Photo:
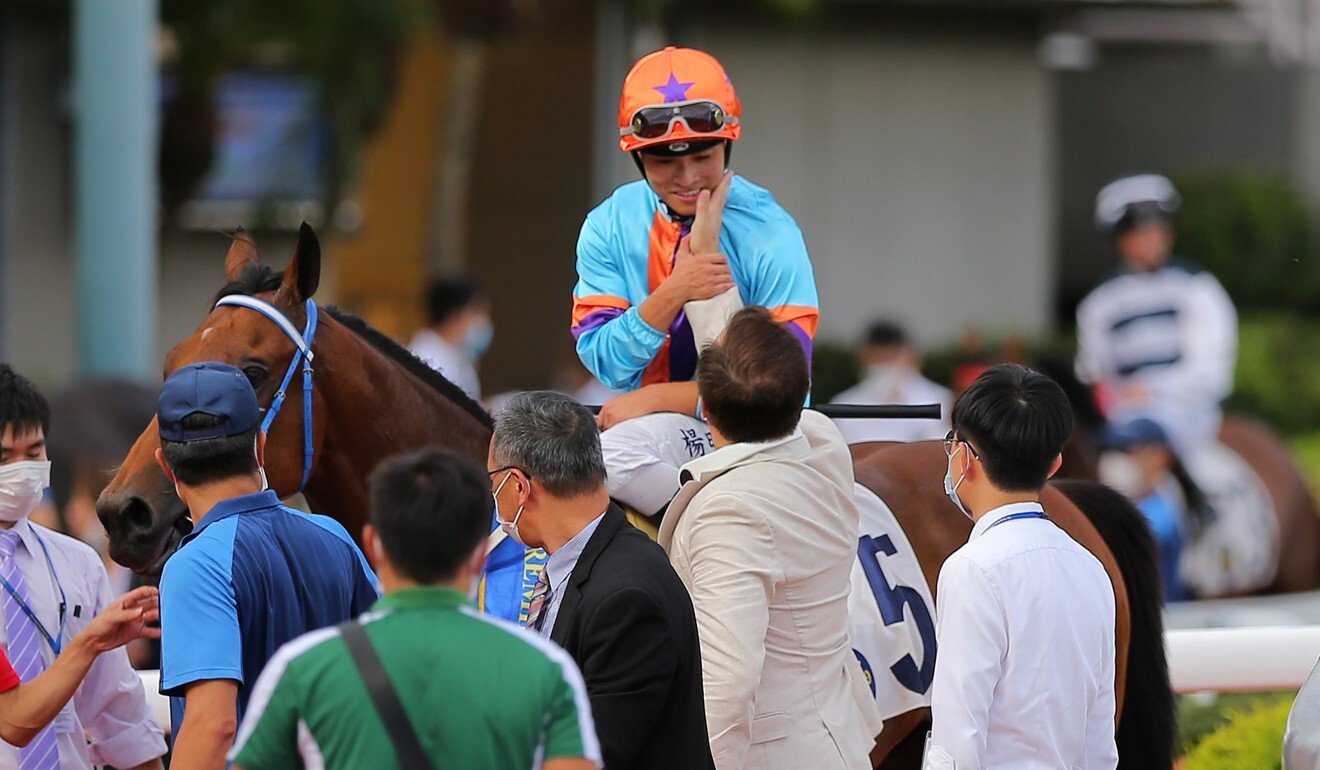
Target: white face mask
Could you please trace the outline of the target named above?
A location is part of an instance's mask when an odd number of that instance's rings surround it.
[[[261,463],[259,455],[257,451],[257,447],[254,443],[254,455],[261,481],[261,490],[264,491],[270,488],[265,470]]]
[[[1101,454],[1098,464],[1097,473],[1099,480],[1129,498],[1135,500],[1144,496],[1143,474],[1136,461],[1126,453],[1114,451],[1108,451]]]
[[[47,461],[21,461],[0,466],[0,521],[15,523],[28,516],[43,499],[44,491],[49,485],[51,463]]]
[[[958,448],[953,451],[949,457],[945,476],[943,482],[945,493],[949,498],[962,513],[970,519],[973,519],[972,515],[968,512],[957,493],[957,489],[965,479],[965,474],[954,483],[952,476],[952,460],[957,454],[963,450],[963,444],[959,443]]]
[[[505,533],[522,547],[527,547],[527,545],[521,538],[518,529],[518,521],[525,507],[520,505],[512,520],[505,520],[499,510],[499,506],[497,496],[512,475],[511,469],[492,494],[495,501],[496,515],[501,528]]]

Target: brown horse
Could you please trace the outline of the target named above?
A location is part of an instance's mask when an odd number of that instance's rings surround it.
[[[338,517],[352,533],[359,532],[366,512],[365,475],[384,456],[439,442],[484,462],[491,433],[489,418],[458,389],[362,322],[329,308],[315,342],[314,465],[304,494],[314,509]],[[1048,491],[1045,504],[1058,523],[1099,556],[1113,580],[1118,611],[1116,692],[1122,705],[1119,741],[1125,767],[1170,767],[1172,745],[1172,698],[1163,656],[1153,545],[1138,512],[1107,489],[1091,483],[1076,490]],[[938,485],[946,463],[938,443],[906,445],[867,445],[856,449],[857,478],[887,501],[899,516],[933,592],[942,561],[967,539],[971,524],[953,507]],[[178,538],[183,511],[152,457],[159,442],[154,421],[144,432],[98,502],[98,512],[111,538],[111,553],[117,561],[140,571],[158,570]],[[225,306],[210,311],[195,333],[175,347],[166,359],[165,374],[197,360],[221,360],[243,369],[266,404],[272,400],[278,379],[295,353],[295,347],[271,321],[248,309]],[[310,228],[304,228],[293,260],[282,276],[259,265],[251,242],[239,234],[226,261],[227,284],[218,295],[249,294],[267,300],[301,328],[304,301],[314,295],[320,253]],[[304,465],[301,394],[294,389],[272,428],[266,449],[270,484],[283,496],[295,492]],[[926,713],[922,709],[889,720],[874,758],[889,767],[917,767],[910,755]]]
[[[360,320],[332,308],[321,314],[315,345],[313,410],[314,468],[303,493],[312,509],[337,517],[356,538],[365,522],[367,506],[365,477],[381,460],[406,449],[434,445],[445,446],[484,465],[491,432],[490,417],[461,390]],[[152,458],[159,445],[156,422],[152,419],[97,502],[97,512],[110,537],[111,557],[138,572],[158,572],[187,527],[184,509]],[[230,363],[245,372],[263,403],[269,403],[296,348],[269,319],[246,308],[226,306],[212,309],[193,334],[170,350],[164,365],[164,376],[192,362],[212,360]],[[312,228],[303,224],[294,257],[282,275],[259,263],[255,244],[241,231],[236,235],[225,262],[226,284],[217,295],[253,295],[274,304],[300,329],[306,321],[302,304],[316,292],[320,273],[320,248]],[[271,487],[284,498],[297,492],[303,469],[302,389],[292,387],[268,437],[266,469]]]

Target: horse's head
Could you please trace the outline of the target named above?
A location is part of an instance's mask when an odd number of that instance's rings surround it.
[[[110,538],[110,557],[137,572],[157,572],[189,528],[184,507],[154,459],[159,443],[157,423],[154,418],[135,442],[126,459],[97,501],[96,511]],[[183,366],[200,361],[221,361],[244,371],[263,405],[270,403],[297,349],[275,323],[259,313],[244,307],[214,306],[192,335],[176,345],[167,355],[162,369],[165,377]],[[293,259],[282,274],[260,264],[255,244],[241,228],[235,235],[225,262],[227,284],[216,297],[238,294],[257,296],[277,308],[300,330],[306,322],[305,301],[314,295],[320,278],[320,248],[311,227],[303,224]],[[268,436],[265,460],[270,486],[283,496],[296,492],[303,469],[302,391],[291,383],[285,403]],[[320,439],[324,434],[319,425],[313,433]],[[325,409],[317,409],[318,423]]]

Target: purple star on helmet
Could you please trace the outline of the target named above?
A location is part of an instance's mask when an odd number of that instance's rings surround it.
[[[667,82],[652,88],[663,96],[665,103],[677,102],[687,100],[687,90],[694,85],[694,82],[680,82],[672,72]]]

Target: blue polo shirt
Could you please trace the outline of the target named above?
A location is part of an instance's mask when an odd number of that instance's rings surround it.
[[[171,719],[176,733],[182,724],[185,686],[201,680],[228,679],[239,681],[238,715],[241,720],[255,679],[279,647],[304,633],[343,622],[368,610],[378,598],[376,577],[344,527],[326,516],[305,513],[283,506],[274,492],[265,491],[220,502],[208,513],[167,562],[160,582],[162,642],[160,693],[171,696]]]

